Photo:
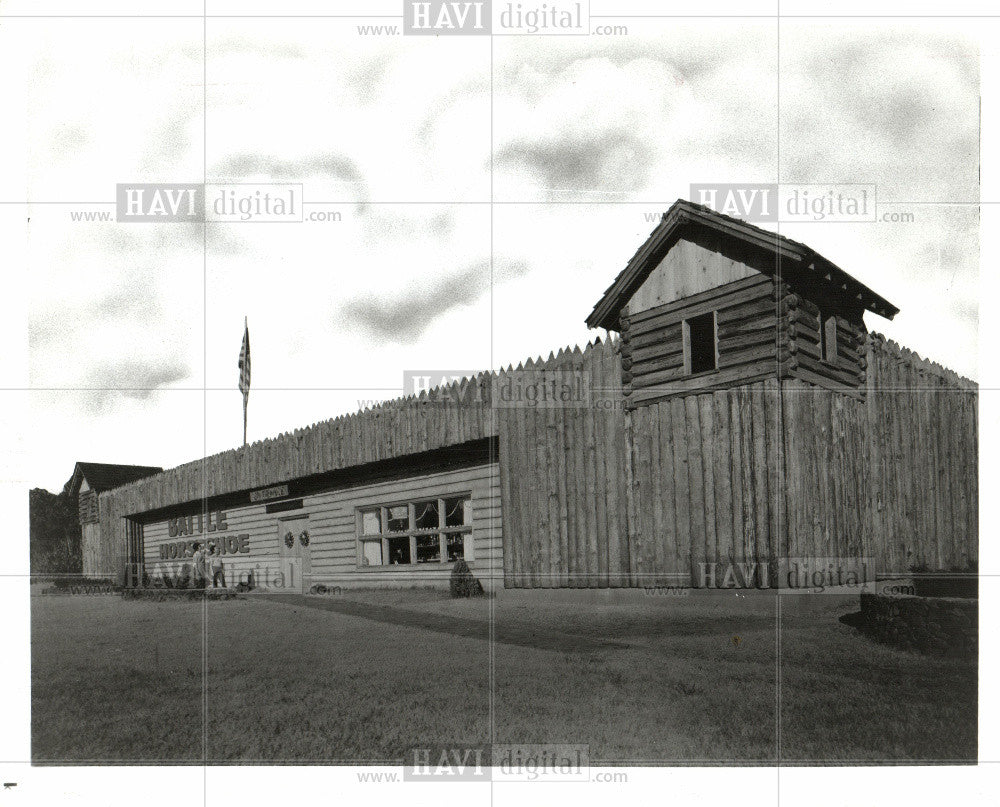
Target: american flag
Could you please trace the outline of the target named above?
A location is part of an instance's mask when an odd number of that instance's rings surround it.
[[[246,444],[247,410],[247,406],[251,380],[251,362],[249,338],[248,325],[245,318],[245,329],[238,364],[240,372],[239,384],[239,388],[243,396],[244,430],[244,444]]]

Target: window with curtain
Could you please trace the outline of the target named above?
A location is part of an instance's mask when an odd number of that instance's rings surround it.
[[[472,539],[472,511],[470,494],[418,499],[406,502],[366,507],[358,509],[358,561],[360,566],[369,567],[407,565],[419,565],[430,566],[451,563],[466,557],[467,542]]]

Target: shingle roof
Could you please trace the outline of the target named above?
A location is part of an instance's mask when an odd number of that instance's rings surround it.
[[[76,495],[79,491],[82,479],[86,480],[91,489],[100,492],[114,488],[163,471],[162,467],[84,462],[77,462],[72,476],[64,487],[64,491]]]
[[[781,256],[783,272],[812,268],[828,282],[857,300],[863,307],[891,320],[899,309],[852,276],[806,245],[776,233],[679,198],[663,215],[661,221],[611,284],[586,321],[589,328],[601,327],[613,330],[618,313],[652,271],[662,255],[688,225],[698,225],[708,227]]]

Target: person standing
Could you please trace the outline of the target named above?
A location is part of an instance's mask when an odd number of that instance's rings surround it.
[[[210,561],[212,576],[212,582],[213,588],[219,587],[219,582],[221,579],[221,588],[227,588],[224,572],[224,565],[217,547],[211,556]]]
[[[199,543],[195,543],[194,548],[193,560],[194,584],[194,588],[204,589],[206,586],[206,554],[203,546]]]

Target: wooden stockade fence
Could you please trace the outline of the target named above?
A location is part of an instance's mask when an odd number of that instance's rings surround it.
[[[626,411],[620,406],[616,370],[622,363],[614,342],[539,373],[550,380],[583,370],[609,397],[605,406],[498,410],[503,497],[505,585],[514,587],[712,585],[776,585],[789,560],[811,571],[842,560],[845,570],[861,568],[845,561],[868,561],[868,574],[907,574],[911,568],[968,569],[978,557],[976,384],[872,334],[866,346],[866,389],[863,397],[850,396],[794,378],[774,378],[721,390],[680,395]]]
[[[173,468],[102,494],[100,510],[102,535],[115,537],[102,543],[101,569],[120,569],[124,561],[123,517],[191,502],[221,494],[264,487],[310,475],[400,457],[490,437],[496,434],[490,402],[491,381],[496,374],[485,373],[429,391],[380,404]]]
[[[636,586],[724,584],[745,586],[770,585],[781,546],[780,535],[780,398],[777,378],[725,390],[675,397],[635,409],[633,419],[635,479],[634,516],[629,525],[629,542],[632,567],[631,584]]]
[[[615,372],[621,369],[613,348],[599,339],[581,351],[578,346],[499,372],[487,372],[421,393],[386,402],[180,466],[101,494],[100,514],[102,538],[98,568],[116,574],[123,568],[126,539],[125,518],[153,510],[197,502],[215,495],[264,487],[307,476],[410,455],[497,436],[497,419],[492,403],[493,390],[514,387],[525,369],[537,370],[560,367],[568,362],[591,361],[599,353],[605,363],[615,360]],[[620,378],[614,382],[620,400]]]
[[[861,501],[860,524],[863,555],[873,558],[879,573],[905,573],[914,567],[935,570],[970,570],[978,564],[978,384],[926,359],[874,333],[869,340],[867,389],[864,405],[854,409],[855,425],[846,415],[843,426],[845,435],[853,433],[855,442],[848,446],[856,463],[849,467],[860,479],[856,494]],[[821,511],[838,510],[837,501],[827,501]],[[823,417],[826,406],[817,409]],[[846,508],[851,515],[857,508]]]
[[[622,359],[618,340],[601,341],[413,396],[388,402],[195,462],[100,494],[102,569],[122,570],[127,536],[125,517],[234,491],[251,490],[306,476],[498,436],[503,522],[503,572],[508,587],[599,587],[706,584],[724,584],[728,565],[737,567],[736,584],[773,585],[782,559],[871,558],[877,573],[905,573],[912,568],[971,568],[978,558],[977,385],[874,334],[866,345],[866,392],[861,400],[793,378],[771,378],[716,391],[688,393],[627,410],[622,392]],[[512,399],[527,386],[570,390],[569,400],[529,403]]]
[[[504,527],[504,578],[506,587],[603,587],[632,585],[627,516],[627,481],[624,401],[621,389],[621,361],[617,342],[598,342],[583,350],[566,351],[544,363],[530,362],[506,373],[506,377],[542,388],[568,391],[570,399],[546,404],[509,406],[496,402]]]

